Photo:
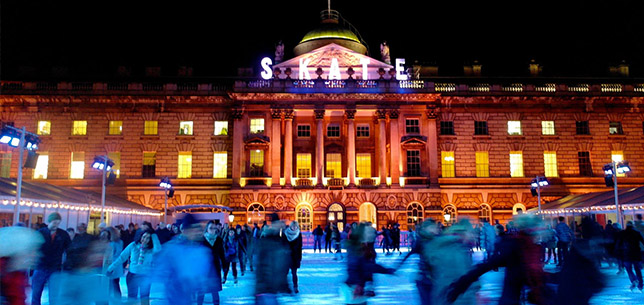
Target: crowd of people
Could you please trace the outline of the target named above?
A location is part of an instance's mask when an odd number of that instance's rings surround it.
[[[148,222],[111,227],[101,224],[96,235],[87,233],[87,226],[81,223],[75,230],[59,228],[61,220],[59,213],[51,213],[47,219],[47,225],[37,230],[17,226],[0,229],[0,304],[25,305],[27,286],[31,287],[31,304],[40,305],[45,285],[49,287],[49,304],[119,304],[123,298],[120,286],[121,277],[125,277],[128,303],[133,304],[149,304],[152,284],[161,286],[168,304],[204,304],[206,295],[210,295],[213,304],[220,304],[219,293],[232,275],[233,285],[249,271],[254,273],[255,282],[254,293],[256,304],[277,304],[279,294],[299,294],[298,270],[302,260],[303,237],[297,220],[287,223],[274,214],[260,226],[256,224],[231,227],[226,223],[211,220],[204,224],[189,213],[176,224],[160,224],[155,228]],[[533,215],[523,214],[515,217],[505,226],[484,221],[474,226],[466,217],[446,227],[430,219],[420,222],[410,235],[411,249],[395,266],[383,266],[376,261],[378,247],[386,257],[400,250],[400,230],[397,224],[385,226],[379,231],[369,222],[352,223],[340,229],[332,223],[323,229],[319,225],[311,232],[314,237],[314,251],[322,252],[322,242],[326,252],[335,252],[334,258],[346,263],[346,277],[339,287],[339,293],[344,304],[365,304],[375,293],[374,273],[394,274],[411,255],[419,255],[416,284],[422,304],[477,304],[478,277],[503,266],[505,275],[499,304],[585,304],[605,286],[605,277],[600,270],[602,264],[618,266],[618,274],[627,273],[633,289],[644,290],[641,270],[644,250],[644,224],[640,214],[635,221],[628,221],[624,229],[610,221],[604,228],[588,216],[570,226],[561,216],[554,225],[545,225],[542,219]],[[473,257],[473,251],[483,252],[483,259],[476,265]],[[552,268],[543,268],[552,261],[556,266]]]

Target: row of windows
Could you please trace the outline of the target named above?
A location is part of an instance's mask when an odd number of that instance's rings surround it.
[[[523,135],[521,121],[507,121],[507,131],[508,135]],[[455,135],[454,122],[452,121],[440,121],[440,135]],[[474,135],[489,135],[488,126],[487,121],[474,121]],[[541,135],[556,135],[554,121],[541,121]],[[590,127],[588,121],[576,121],[576,135],[590,135]],[[623,134],[622,122],[611,121],[609,124],[609,134],[614,135]],[[643,124],[643,132],[644,130],[644,122]]]
[[[80,136],[87,135],[88,122],[84,120],[75,120],[72,124],[72,128],[71,135]],[[108,135],[122,135],[123,129],[123,121],[108,121]],[[178,135],[193,135],[193,121],[181,121],[179,124],[179,128]],[[144,123],[144,135],[158,135],[158,121],[146,121]],[[214,126],[214,135],[228,135],[228,121],[215,121]],[[38,121],[37,132],[38,135],[51,135],[51,121]]]
[[[86,164],[85,159],[85,152],[72,152],[69,177],[71,179],[83,179],[84,177]],[[213,178],[227,178],[228,158],[227,152],[215,152],[213,155]],[[179,152],[178,157],[178,178],[191,178],[192,170],[192,152]],[[156,176],[156,152],[143,152],[142,173],[142,178],[152,178]],[[49,154],[46,152],[39,152],[39,157],[33,172],[33,179],[47,179],[49,163]],[[11,152],[0,153],[0,177],[8,178],[10,174],[12,154]],[[120,152],[111,152],[106,155],[114,162],[113,170],[118,178],[120,175],[120,165],[121,161]]]

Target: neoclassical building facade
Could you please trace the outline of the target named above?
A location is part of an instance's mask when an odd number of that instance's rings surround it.
[[[628,160],[633,170],[629,176],[619,178],[620,187],[642,186],[644,179],[644,114],[639,107],[644,96],[644,80],[629,78],[488,78],[479,76],[456,78],[402,78],[397,66],[367,56],[361,48],[351,48],[346,33],[333,38],[308,36],[298,47],[298,57],[270,66],[264,78],[228,80],[219,79],[195,80],[178,78],[170,81],[39,82],[3,80],[0,98],[0,120],[40,135],[40,156],[36,169],[25,169],[24,179],[100,192],[101,173],[90,167],[95,156],[106,155],[114,161],[118,179],[106,192],[162,211],[166,195],[158,185],[161,178],[169,177],[176,191],[168,206],[226,206],[233,209],[234,223],[262,222],[273,211],[285,219],[298,220],[305,231],[332,221],[342,226],[355,221],[371,221],[379,227],[394,222],[407,229],[423,219],[457,220],[463,217],[506,223],[514,214],[537,206],[537,199],[531,194],[530,181],[537,176],[547,176],[552,186],[542,189],[543,202],[571,194],[605,190],[602,166],[614,160]],[[18,157],[16,151],[5,145],[0,146],[0,175],[10,177],[17,175]]]

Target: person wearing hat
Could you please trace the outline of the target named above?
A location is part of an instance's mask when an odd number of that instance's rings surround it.
[[[63,258],[63,254],[71,244],[71,240],[68,234],[65,230],[59,228],[61,221],[61,215],[56,212],[52,212],[47,218],[48,225],[37,231],[44,237],[44,242],[40,248],[42,256],[34,272],[32,279],[32,305],[40,305],[43,291],[45,285],[49,280],[52,274],[56,272],[60,272],[62,268]],[[54,294],[50,283],[50,303]]]

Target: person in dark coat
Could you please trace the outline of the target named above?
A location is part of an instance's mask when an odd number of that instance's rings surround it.
[[[324,232],[320,225],[319,225],[313,230],[312,234],[314,237],[314,254],[316,249],[321,253],[322,241],[324,237]]]
[[[248,242],[246,236],[246,232],[242,229],[241,225],[236,225],[235,232],[235,236],[237,243],[237,250],[238,248],[237,255],[238,261],[240,265],[241,276],[244,276],[246,268],[246,258],[248,246]]]
[[[218,292],[222,290],[222,278],[221,274],[222,268],[222,262],[225,261],[225,256],[224,252],[223,241],[219,236],[218,228],[212,220],[206,224],[206,231],[202,240],[201,243],[210,250],[212,261],[212,269],[209,276],[209,285],[204,288],[207,290],[198,292],[197,297],[197,304],[202,305],[203,303],[205,293],[211,293],[213,300],[213,304],[217,305],[220,301]]]
[[[227,276],[230,268],[232,268],[232,271],[234,279],[234,283],[236,284],[238,283],[237,262],[239,261],[238,256],[238,250],[239,252],[238,244],[234,230],[229,229],[228,234],[224,239],[223,245],[225,254],[226,264],[224,264],[224,274],[223,283],[227,282]]]
[[[397,223],[396,222],[390,232],[391,233],[392,249],[392,253],[398,250],[400,256],[402,254],[400,250],[400,231],[399,224]]]
[[[333,231],[331,227],[331,224],[327,224],[327,225],[324,230],[325,238],[325,252],[332,252],[332,237]]]
[[[54,212],[47,217],[48,225],[37,231],[44,237],[44,242],[40,249],[42,256],[34,272],[32,279],[32,297],[31,304],[36,305],[40,305],[43,291],[45,285],[49,280],[53,273],[61,271],[63,262],[63,255],[71,243],[68,233],[64,230],[59,228],[61,217],[60,213]],[[50,293],[50,304],[52,297],[53,293]],[[53,291],[50,284],[50,291]]]
[[[293,289],[295,293],[299,293],[298,284],[297,269],[300,267],[302,258],[302,237],[299,225],[297,221],[292,221],[289,226],[284,232],[290,248],[290,269],[292,276],[293,285]]]
[[[96,240],[96,236],[86,233],[87,227],[85,223],[82,223],[77,226],[77,232],[74,237],[69,247],[66,251],[66,258],[63,266],[64,270],[72,270],[76,269],[83,264],[85,259],[86,259],[85,255],[92,241]]]
[[[255,257],[256,261],[255,265],[256,269],[256,281],[255,290],[256,304],[277,304],[277,294],[282,292],[291,293],[287,281],[287,276],[290,265],[290,249],[286,239],[280,236],[284,228],[284,223],[280,221],[278,215],[274,213],[271,216],[271,221],[270,225],[265,225],[262,231],[262,236],[259,240],[256,248],[257,254]]]
[[[628,274],[630,280],[632,284],[630,288],[633,290],[636,286],[641,291],[643,290],[644,286],[641,269],[642,269],[642,256],[640,250],[640,243],[644,243],[644,238],[638,231],[634,229],[634,224],[632,221],[628,221],[625,230],[620,233],[618,242],[623,250],[623,258],[624,266]],[[632,272],[634,268],[635,273]]]
[[[162,221],[159,225],[159,228],[156,229],[155,232],[157,235],[161,244],[163,244],[170,240],[172,236],[171,232],[170,231]]]

